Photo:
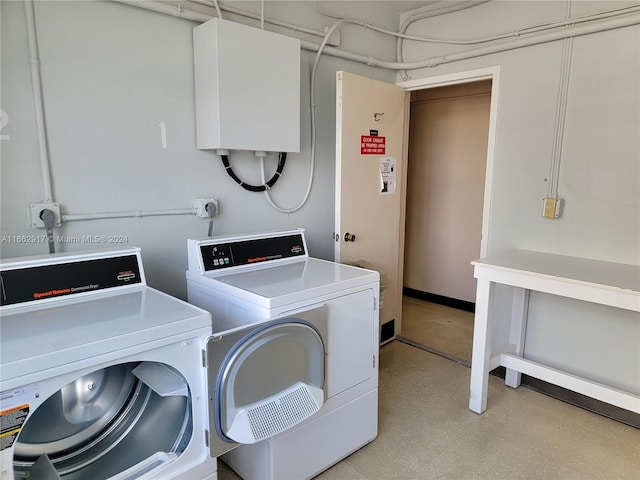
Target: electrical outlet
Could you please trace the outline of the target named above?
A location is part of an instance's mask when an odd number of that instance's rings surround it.
[[[544,198],[543,201],[543,217],[548,218],[555,218],[555,213],[556,199],[554,198]]]
[[[218,200],[213,197],[207,197],[203,198],[197,198],[193,200],[193,207],[192,212],[194,216],[202,218],[210,218],[209,212],[207,209],[207,205],[209,204],[213,205],[214,211],[213,217],[217,216],[219,212],[218,204]]]
[[[562,213],[563,199],[559,198],[548,197],[543,199],[543,211],[542,213],[544,218],[554,219],[560,217]]]
[[[40,217],[41,212],[46,209],[53,211],[55,216],[54,219],[54,226],[57,227],[61,226],[61,219],[60,208],[58,203],[30,203],[30,210],[31,226],[34,228],[45,228],[45,225],[43,221]]]

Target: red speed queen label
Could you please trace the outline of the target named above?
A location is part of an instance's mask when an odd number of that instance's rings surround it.
[[[364,155],[368,154],[381,155],[385,154],[386,147],[385,143],[387,137],[381,136],[361,135],[361,154]]]

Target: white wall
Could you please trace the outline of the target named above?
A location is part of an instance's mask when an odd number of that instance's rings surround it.
[[[335,124],[335,70],[346,70],[392,82],[393,73],[330,57],[322,57],[317,76],[317,149],[315,178],[309,201],[301,211],[287,215],[273,211],[262,194],[244,191],[227,176],[216,154],[195,149],[192,29],[198,23],[111,2],[44,2],[35,3],[54,198],[64,214],[121,212],[191,208],[192,198],[213,195],[220,200],[220,214],[215,223],[215,234],[252,232],[265,229],[305,227],[311,255],[333,259]],[[10,138],[1,141],[1,254],[3,258],[48,253],[47,244],[18,241],[21,235],[42,235],[44,231],[30,228],[28,204],[44,199],[38,159],[23,2],[1,2],[1,108],[10,118],[2,133]],[[187,215],[65,222],[55,232],[56,236],[115,235],[127,237],[123,244],[58,243],[57,251],[137,245],[141,247],[149,285],[185,299],[186,239],[207,236],[208,221]],[[303,50],[301,64],[301,152],[290,154],[283,176],[272,190],[272,196],[282,207],[294,207],[304,195],[308,173],[310,145],[309,78],[315,54]],[[313,2],[267,2],[265,15],[319,30],[335,21],[317,14]],[[356,27],[345,29],[342,44],[359,52],[393,57],[394,45],[386,37]],[[249,152],[240,152],[231,156],[231,162],[240,177],[252,183],[260,184],[258,163]],[[385,11],[372,9],[370,20],[393,29],[399,20]],[[259,2],[234,2],[234,6],[259,12]],[[160,122],[166,122],[167,149],[161,149]],[[259,24],[246,18],[223,14],[224,18],[253,25]],[[354,16],[357,6],[347,3],[343,10]],[[275,171],[275,160],[268,161],[269,172]]]
[[[195,149],[191,31],[195,23],[108,2],[46,2],[36,2],[36,9],[55,200],[66,214],[188,208],[195,196],[216,195],[222,212],[216,222],[216,233],[239,233],[269,228],[305,227],[312,255],[331,259],[334,203],[335,71],[341,69],[388,81],[395,79],[394,73],[328,57],[322,59],[317,79],[318,145],[316,179],[307,207],[289,216],[272,211],[260,194],[248,194],[227,177],[217,156]],[[488,244],[489,253],[522,248],[640,265],[640,91],[640,28],[636,26],[575,38],[559,193],[567,200],[563,218],[551,221],[541,217],[541,200],[547,189],[562,50],[560,41],[409,72],[415,79],[497,65],[501,66],[492,202]],[[1,141],[1,234],[10,240],[0,244],[2,258],[47,252],[46,245],[11,242],[13,236],[43,234],[29,227],[28,203],[42,200],[22,2],[1,2],[1,109],[10,116]],[[640,394],[640,327],[637,317],[610,309],[603,312],[578,303],[567,308],[555,299],[533,295],[526,354]],[[141,246],[150,285],[185,298],[186,238],[206,236],[207,221],[186,216],[168,216],[64,223],[55,234],[68,236],[110,234],[127,236],[128,244]],[[566,2],[492,2],[454,14],[415,23],[408,32],[441,37],[464,37],[501,32],[566,16]],[[309,156],[309,73],[313,54],[302,52],[301,152],[290,156],[285,175],[273,190],[273,197],[287,207],[296,204],[304,192]],[[395,57],[395,41],[359,27],[340,27],[344,49],[389,60]],[[267,2],[267,15],[320,30],[334,21],[315,12],[315,1]],[[321,2],[326,8],[392,28],[397,27],[398,17],[372,2]],[[471,48],[406,43],[405,61]],[[573,2],[574,15],[613,8],[630,2]],[[254,160],[241,156],[232,160],[240,175],[255,183],[259,177]],[[167,150],[160,148],[160,121],[167,123]],[[104,245],[61,244],[57,248],[68,251]],[[259,12],[259,1],[233,3]]]
[[[542,199],[547,192],[562,58],[563,41],[556,41],[410,72],[412,78],[422,78],[500,65],[494,169],[488,244],[488,254],[519,248],[631,264],[640,266],[640,88],[640,27],[634,26],[574,38],[558,194],[566,201],[564,213],[557,221],[541,217]],[[615,386],[640,394],[640,322],[637,314],[540,295],[532,295],[525,356],[546,362]],[[444,17],[414,23],[408,33],[445,38],[467,38],[504,32],[565,17],[567,5],[565,1],[547,2],[492,2]],[[404,61],[414,61],[478,47],[407,43],[404,50]],[[610,2],[574,1],[571,6],[574,16],[611,9],[631,2]],[[507,312],[510,306],[504,292],[498,293],[498,307]]]

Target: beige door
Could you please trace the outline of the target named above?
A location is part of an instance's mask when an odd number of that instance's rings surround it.
[[[403,201],[405,179],[406,151],[405,127],[408,110],[408,97],[403,89],[394,85],[344,72],[337,72],[336,145],[336,195],[335,260],[342,263],[363,263],[371,265],[381,273],[381,283],[385,285],[381,296],[380,321],[381,325],[396,319],[394,335],[399,333],[401,310],[401,266],[403,258],[402,244],[404,235]]]

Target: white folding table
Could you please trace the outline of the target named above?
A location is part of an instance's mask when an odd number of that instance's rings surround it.
[[[472,359],[469,409],[477,413],[485,412],[487,405],[488,372],[499,366],[506,367],[505,384],[514,388],[519,386],[522,373],[640,414],[640,396],[605,385],[523,358],[530,290],[633,311],[640,312],[640,266],[622,264],[558,255],[522,250],[516,250],[470,262],[474,265],[474,275],[477,279],[477,290]],[[513,296],[508,345],[492,347],[492,337],[493,321],[492,308],[495,283],[513,286]]]

